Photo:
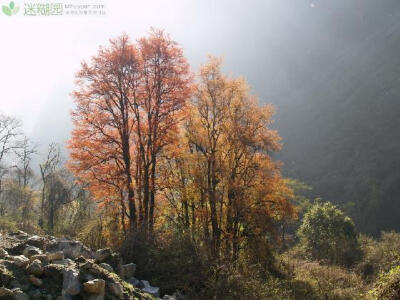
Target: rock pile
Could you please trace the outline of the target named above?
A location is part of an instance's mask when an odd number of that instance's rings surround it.
[[[13,233],[0,235],[0,299],[35,300],[43,299],[50,300],[62,300],[85,299],[89,300],[118,299],[156,299],[160,297],[159,288],[151,286],[148,281],[135,279],[136,264],[132,263],[124,264],[119,254],[107,249],[101,249],[95,252],[84,246],[81,242],[57,238],[50,236],[43,237],[35,235],[31,236],[21,231]],[[172,300],[176,297],[166,295],[163,299]]]

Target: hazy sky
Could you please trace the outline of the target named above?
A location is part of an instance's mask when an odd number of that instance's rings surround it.
[[[69,112],[73,105],[70,94],[73,89],[74,74],[78,69],[81,61],[95,54],[100,45],[106,45],[109,38],[125,33],[135,39],[145,34],[151,26],[164,29],[182,45],[194,71],[211,54],[225,57],[225,71],[245,77],[264,102],[278,103],[299,86],[304,85],[305,80],[312,81],[315,68],[330,68],[333,60],[354,43],[365,37],[362,33],[369,32],[368,26],[374,18],[374,5],[380,1],[374,0],[368,9],[361,10],[359,6],[350,3],[362,4],[366,1],[332,0],[258,0],[127,0],[99,1],[70,0],[69,3],[82,4],[93,3],[106,5],[106,17],[73,16],[31,17],[23,16],[24,3],[65,2],[61,1],[30,1],[14,0],[21,8],[19,15],[8,17],[0,12],[0,85],[1,89],[0,110],[5,113],[17,116],[23,121],[26,132],[43,146],[51,141],[62,142],[68,138],[71,127]],[[8,4],[8,0],[0,0],[0,5]],[[344,26],[350,19],[352,26]],[[370,26],[372,31],[376,26]]]

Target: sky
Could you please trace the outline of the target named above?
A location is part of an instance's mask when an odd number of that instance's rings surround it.
[[[95,55],[100,45],[107,45],[108,39],[126,33],[134,40],[146,34],[152,26],[163,29],[182,46],[194,73],[201,63],[205,63],[209,54],[225,57],[224,72],[245,77],[262,102],[272,102],[279,108],[281,99],[285,98],[308,80],[312,81],[315,68],[330,68],[333,62],[346,48],[341,46],[351,47],[351,43],[358,43],[368,29],[368,21],[373,18],[374,5],[363,12],[346,0],[258,0],[140,0],[78,0],[58,1],[15,0],[15,5],[20,7],[19,14],[9,17],[0,12],[0,89],[0,112],[18,117],[23,121],[25,133],[43,148],[50,142],[58,142],[62,144],[68,139],[71,128],[70,111],[73,107],[73,101],[70,95],[74,88],[74,74],[78,71],[81,61]],[[24,7],[29,3],[49,3],[92,4],[104,4],[106,16],[62,16],[32,17],[24,16]],[[10,0],[0,0],[0,6],[6,5]],[[344,26],[350,19],[352,27]],[[363,0],[353,0],[359,4]]]

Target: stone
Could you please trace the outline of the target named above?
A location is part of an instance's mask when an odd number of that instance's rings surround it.
[[[126,281],[131,284],[135,287],[137,288],[141,288],[143,287],[140,281],[141,280],[139,280],[134,277],[132,277],[127,280]]]
[[[86,258],[93,258],[93,252],[88,248],[78,241],[73,241],[66,239],[56,239],[47,247],[47,251],[53,252],[57,251],[61,251],[63,252],[65,257],[67,258],[74,259],[79,258],[77,257],[82,256]]]
[[[151,295],[154,297],[160,298],[159,287],[155,287],[149,286],[150,287],[146,287],[142,289],[142,291]]]
[[[67,294],[72,296],[77,295],[80,293],[80,289],[81,289],[80,285],[79,276],[79,272],[75,270],[71,269],[68,269],[63,271],[63,291]]]
[[[56,264],[67,266],[74,266],[75,264],[76,263],[72,260],[67,258],[68,259],[56,260],[51,263]]]
[[[29,281],[35,286],[39,287],[43,285],[43,281],[35,276],[33,275],[29,275]]]
[[[56,251],[58,252],[47,253],[47,258],[49,262],[51,262],[57,260],[63,260],[64,258],[64,253],[61,251]]]
[[[108,264],[106,263],[102,263],[98,265],[109,272],[113,273],[114,271],[114,269]]]
[[[43,268],[40,260],[35,260],[27,266],[26,270],[28,274],[31,274],[37,276],[41,276],[43,273]]]
[[[52,264],[48,264],[50,265],[46,265],[43,269],[44,269],[44,275],[47,277],[51,278],[55,281],[59,282],[62,280],[63,276],[62,272],[63,272],[64,267],[60,265]]]
[[[104,295],[105,285],[105,281],[101,279],[96,279],[83,283],[84,289],[85,292],[91,294],[97,294]]]
[[[47,264],[48,262],[48,258],[46,254],[37,254],[39,255],[34,255],[30,257],[30,260],[31,262],[35,260],[40,260],[42,264]]]
[[[8,256],[8,252],[3,248],[0,248],[0,259],[3,259],[7,257]]]
[[[111,294],[115,296],[120,297],[123,295],[123,290],[122,285],[118,282],[107,282],[107,287]]]
[[[100,263],[106,261],[112,254],[112,252],[110,248],[106,248],[104,249],[100,249],[96,251],[95,256],[96,262]]]
[[[12,259],[14,262],[16,266],[20,267],[24,267],[29,264],[29,259],[23,255],[18,255],[20,256],[13,256]]]
[[[0,297],[12,296],[13,294],[14,293],[10,290],[4,287],[0,287]]]
[[[37,247],[41,249],[45,248],[44,247],[45,239],[39,236],[35,235],[31,236],[27,239],[26,244],[32,246]]]
[[[155,297],[159,297],[160,295],[159,291],[159,287],[152,287],[149,282],[145,280],[141,280],[141,284],[142,283],[144,287],[141,289],[142,291],[147,293]]]
[[[132,263],[129,264],[121,265],[120,270],[120,274],[121,278],[125,280],[130,278],[134,276],[136,269],[136,264]]]
[[[29,258],[34,255],[37,255],[42,254],[42,251],[38,248],[34,246],[28,246],[23,250],[22,254],[28,258]]]
[[[24,292],[19,289],[13,289],[12,291],[13,299],[18,300],[28,300],[30,299],[29,295],[25,294]]]

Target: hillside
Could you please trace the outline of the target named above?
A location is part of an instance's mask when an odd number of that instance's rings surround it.
[[[400,110],[400,58],[398,54],[400,49],[400,26],[395,20],[398,16],[395,10],[384,25],[374,33],[366,36],[364,42],[352,47],[347,47],[344,51],[329,68],[322,69],[315,80],[310,80],[308,86],[293,92],[279,109],[277,126],[284,140],[284,148],[279,158],[285,163],[285,171],[287,175],[300,179],[314,188],[313,196],[321,196],[325,199],[346,206],[361,230],[376,234],[381,230],[388,229],[400,230],[400,207],[397,203],[400,193],[399,185],[400,145],[398,141],[400,121],[398,117]]]

